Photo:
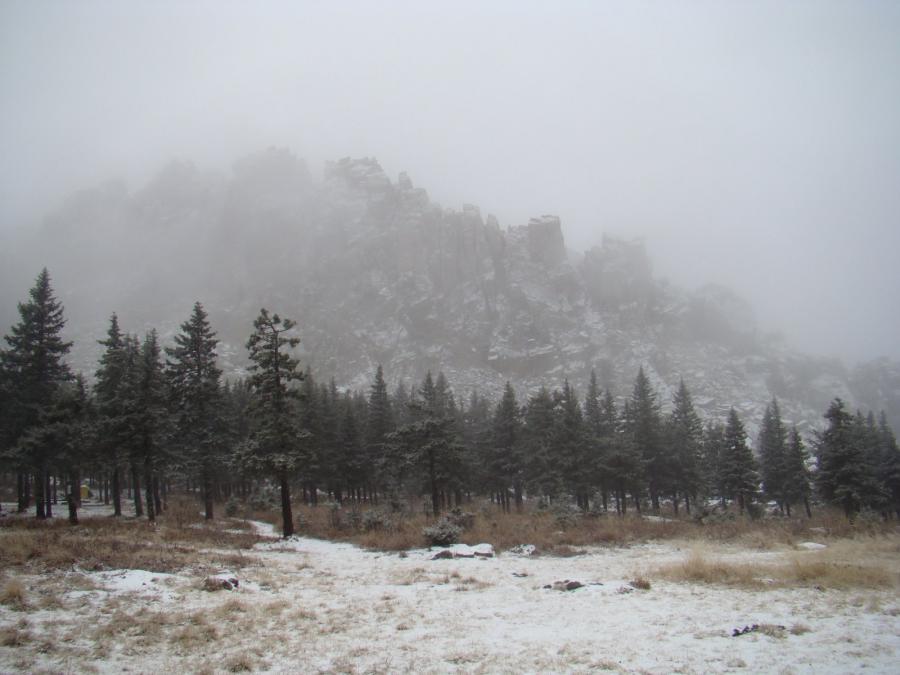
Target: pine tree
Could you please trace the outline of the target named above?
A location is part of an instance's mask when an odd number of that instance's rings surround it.
[[[199,479],[202,486],[206,520],[214,517],[213,503],[216,474],[225,458],[224,421],[220,414],[222,404],[220,379],[222,372],[217,365],[217,340],[208,320],[208,316],[200,302],[196,302],[188,320],[181,324],[179,333],[174,337],[175,347],[166,348],[166,374],[171,392],[171,399],[176,418],[178,440],[184,451],[186,460],[191,470]]]
[[[880,494],[880,490],[859,435],[859,425],[846,410],[843,401],[837,397],[830,405],[825,415],[829,426],[822,432],[818,433],[816,446],[817,466],[816,482],[819,493],[825,501],[842,508],[847,517],[851,518],[864,507],[869,506]]]
[[[547,499],[553,499],[563,491],[563,469],[555,451],[557,403],[557,398],[543,385],[538,392],[529,397],[523,416],[523,442],[522,446],[523,466],[527,491]]]
[[[759,480],[752,452],[747,443],[747,435],[743,425],[734,408],[730,408],[725,430],[723,453],[720,464],[724,491],[728,498],[738,500],[739,508],[741,513],[748,509],[757,490]]]
[[[378,489],[378,484],[383,482],[382,478],[385,459],[387,436],[395,430],[393,410],[384,377],[382,367],[379,363],[370,390],[367,402],[365,433],[367,464],[371,468],[372,478]]]
[[[97,408],[97,431],[99,440],[98,448],[111,468],[110,477],[110,486],[115,516],[122,516],[121,495],[121,451],[128,434],[123,392],[128,364],[133,357],[128,354],[134,347],[126,344],[125,338],[119,327],[117,316],[114,312],[111,317],[106,340],[98,341],[105,349],[95,376],[96,381],[94,389]]]
[[[157,335],[155,329],[147,333],[141,347],[135,370],[136,377],[129,379],[129,386],[126,395],[132,431],[132,460],[135,473],[143,475],[146,512],[149,521],[154,521],[157,513],[154,485],[158,478],[158,472],[166,464],[165,450],[167,446],[168,428],[167,392],[166,383]],[[139,481],[134,481],[136,507],[141,504]],[[141,515],[141,508],[136,508],[137,515]]]
[[[661,420],[659,405],[651,385],[642,368],[640,368],[634,384],[633,392],[624,419],[626,432],[640,454],[653,510],[658,513],[660,507],[659,497],[671,484],[671,461],[664,455],[662,447]]]
[[[290,385],[303,379],[298,362],[289,352],[299,344],[299,338],[285,336],[296,326],[293,321],[261,309],[260,314],[254,322],[254,330],[247,343],[251,365],[250,383],[253,395],[251,402],[252,414],[250,436],[242,454],[243,464],[273,473],[278,482],[281,496],[283,537],[290,537],[294,531],[291,502],[290,479],[302,454],[302,442],[306,435],[299,427],[294,403],[299,396],[298,390]]]
[[[709,422],[704,430],[702,446],[701,447],[700,474],[703,495],[706,499],[715,498],[719,499],[724,507],[727,497],[724,470],[725,448],[725,426],[720,423]]]
[[[787,434],[783,424],[777,400],[773,398],[772,402],[766,407],[758,440],[759,445],[760,469],[764,492],[769,498],[777,501],[781,509],[784,510],[786,501],[784,484],[786,479],[785,472]]]
[[[509,491],[512,487],[517,511],[522,509],[524,492],[521,450],[522,423],[514,389],[508,380],[505,386],[503,395],[495,410],[491,425],[490,449],[487,457],[489,487],[492,493],[497,495],[501,506],[505,511],[510,512]]]
[[[808,455],[796,426],[793,426],[790,432],[784,457],[781,491],[788,517],[790,516],[792,505],[802,501],[808,517],[811,517],[809,498],[811,491],[811,480],[809,470],[807,466]]]
[[[26,302],[18,304],[20,320],[5,337],[8,348],[0,352],[0,366],[7,391],[4,401],[5,409],[0,416],[5,422],[7,439],[11,446],[7,454],[20,472],[31,471],[34,478],[34,491],[37,518],[50,517],[49,485],[51,456],[52,450],[43,445],[31,445],[28,450],[15,447],[25,433],[40,422],[41,417],[52,404],[58,388],[73,377],[64,359],[72,344],[63,340],[61,334],[65,324],[64,309],[53,293],[48,272],[45,267],[39,274]]]
[[[888,503],[888,513],[893,512],[895,516],[900,517],[900,449],[893,431],[889,425],[884,410],[879,415],[878,429],[881,447],[879,472],[883,482],[885,491],[889,498]]]
[[[673,410],[666,423],[666,436],[672,457],[673,499],[674,510],[678,514],[679,492],[684,498],[687,512],[690,513],[691,501],[696,499],[701,481],[698,466],[703,435],[702,423],[694,408],[691,396],[683,380],[681,380],[679,388],[673,398]]]
[[[557,412],[554,430],[554,445],[561,467],[564,481],[570,494],[574,495],[577,505],[583,510],[589,510],[592,484],[592,477],[588,467],[589,450],[586,442],[582,411],[576,393],[566,379],[557,400]]]

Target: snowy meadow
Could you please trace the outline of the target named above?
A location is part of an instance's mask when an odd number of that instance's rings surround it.
[[[484,504],[461,538],[470,544],[422,548],[421,516],[407,515],[389,535],[358,531],[327,506],[299,509],[300,537],[278,538],[274,511],[204,522],[194,503],[174,501],[156,526],[132,518],[112,519],[103,504],[85,505],[80,526],[8,516],[0,521],[0,671],[5,672],[439,672],[894,672],[900,647],[900,536],[882,524],[847,524],[841,517],[773,523],[722,522],[705,524],[650,517],[598,517],[575,524],[548,513],[503,514]],[[419,544],[404,549],[402,535]]]

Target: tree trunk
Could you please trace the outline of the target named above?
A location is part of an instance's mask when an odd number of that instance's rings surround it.
[[[204,465],[202,479],[203,485],[205,516],[205,520],[211,520],[214,518],[213,491],[213,482],[210,467]]]
[[[514,485],[514,495],[517,512],[522,513],[524,506],[524,501],[523,488],[520,483],[516,482]]]
[[[51,475],[50,471],[45,469],[44,472],[44,487],[45,505],[46,517],[50,519],[53,515],[53,511],[52,507],[53,503],[51,485]]]
[[[148,457],[145,461],[145,465],[144,469],[145,473],[145,493],[147,517],[149,522],[155,522],[156,518],[156,507],[154,497],[152,466],[150,459]]]
[[[812,516],[808,497],[804,497],[804,503],[805,509],[807,516],[808,519],[811,519]]]
[[[281,501],[283,525],[283,537],[287,538],[293,535],[294,531],[290,493],[290,487],[286,471],[282,471],[279,476],[280,480]]]
[[[114,516],[121,516],[122,514],[121,494],[120,477],[120,471],[118,465],[113,469],[111,491],[112,489],[112,497],[114,508]]]
[[[70,475],[70,491],[68,497],[68,504],[69,522],[72,524],[78,524],[78,518],[77,511],[80,499],[80,475],[78,470],[73,470]]]
[[[791,506],[790,502],[785,502],[785,504],[787,516],[789,519],[791,516]]]
[[[132,495],[134,503],[136,517],[142,517],[143,515],[142,496],[140,484],[140,477],[136,465],[132,464],[131,466],[132,482]]]
[[[160,514],[163,512],[165,505],[161,498],[160,481],[158,475],[153,475],[153,496],[156,514]],[[162,495],[165,496],[165,484],[163,483]]]
[[[679,499],[677,491],[673,491],[672,497],[673,503],[674,515],[678,516],[679,512]]]
[[[17,483],[18,513],[24,513],[28,508],[30,500],[29,487],[30,485],[27,474],[20,472],[17,475]]]

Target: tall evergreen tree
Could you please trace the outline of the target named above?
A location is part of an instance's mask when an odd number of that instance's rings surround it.
[[[372,480],[377,489],[382,481],[383,469],[385,458],[387,436],[395,430],[394,416],[381,364],[378,364],[374,379],[370,388],[367,404],[365,430],[365,436],[367,463],[371,468]]]
[[[290,479],[302,454],[302,443],[306,434],[299,428],[294,404],[300,394],[292,383],[302,380],[299,361],[289,353],[299,344],[299,338],[288,335],[295,325],[293,321],[261,309],[260,314],[254,322],[254,330],[247,343],[250,361],[252,397],[251,404],[252,413],[250,435],[242,454],[244,464],[272,472],[280,487],[283,537],[290,537],[294,531],[291,501]]]
[[[41,445],[31,445],[26,452],[22,447],[17,453],[15,446],[26,431],[39,423],[41,417],[53,403],[58,388],[72,377],[70,370],[64,359],[72,344],[64,341],[61,334],[65,324],[63,305],[54,296],[48,271],[45,267],[39,274],[29,293],[29,300],[18,304],[19,321],[4,338],[9,348],[0,351],[0,365],[8,395],[2,398],[5,408],[0,415],[5,421],[7,438],[12,446],[7,452],[12,464],[21,472],[30,471],[34,478],[34,492],[37,518],[50,517],[49,492],[51,449]]]
[[[799,502],[803,503],[806,511],[807,517],[811,517],[809,499],[811,492],[811,480],[809,470],[807,466],[808,454],[796,426],[793,426],[790,432],[784,457],[782,480],[782,493],[787,515],[790,516],[792,505]]]
[[[773,398],[772,402],[766,407],[758,439],[760,462],[760,470],[764,491],[768,498],[777,501],[781,509],[785,509],[786,452],[787,434],[782,421],[779,406],[777,400]]]
[[[99,366],[96,372],[94,389],[97,411],[98,448],[110,468],[110,488],[115,516],[122,516],[121,493],[121,463],[123,459],[123,448],[128,436],[124,391],[129,362],[133,361],[133,344],[127,343],[118,323],[117,315],[113,313],[111,317],[106,340],[98,341],[105,349],[100,358]]]
[[[700,475],[703,495],[705,499],[715,498],[719,499],[724,507],[727,497],[727,492],[724,468],[726,455],[725,427],[722,423],[709,422],[704,429],[703,439],[701,448]]]
[[[880,412],[878,428],[881,452],[879,465],[879,470],[888,499],[888,513],[892,512],[896,517],[900,517],[900,449],[893,431],[889,425],[884,411]]]
[[[214,518],[214,491],[216,474],[222,465],[225,455],[224,422],[220,414],[222,408],[221,387],[221,370],[217,365],[217,340],[208,320],[208,316],[200,302],[196,302],[188,320],[181,324],[179,333],[174,336],[175,346],[166,349],[166,372],[176,419],[178,441],[184,450],[186,463],[199,480],[202,487],[206,519]]]
[[[829,426],[818,434],[816,446],[817,466],[816,482],[818,490],[825,501],[842,508],[847,518],[851,518],[861,509],[872,504],[880,495],[879,486],[859,435],[858,424],[846,410],[843,401],[836,397],[824,414]]]
[[[724,434],[724,444],[721,462],[723,485],[726,495],[733,500],[737,500],[741,514],[750,506],[752,500],[758,489],[759,479],[754,458],[751,450],[747,443],[747,435],[742,422],[733,407],[729,412]]]
[[[516,509],[520,511],[523,505],[524,479],[521,444],[522,440],[522,421],[514,389],[508,380],[505,385],[503,395],[494,412],[491,428],[490,450],[488,454],[487,465],[491,492],[497,495],[501,506],[505,511],[510,512],[509,491],[512,487]]]
[[[641,367],[635,380],[633,391],[624,419],[626,431],[629,435],[631,441],[638,450],[643,462],[645,478],[653,510],[659,512],[659,497],[671,484],[671,461],[665,455],[662,448],[661,415],[655,392]]]
[[[672,494],[674,510],[678,513],[679,494],[684,497],[687,512],[690,513],[691,501],[696,499],[701,481],[698,467],[703,435],[703,428],[699,417],[694,408],[691,396],[683,380],[681,380],[679,388],[673,398],[673,410],[666,420],[666,434],[672,461]]]

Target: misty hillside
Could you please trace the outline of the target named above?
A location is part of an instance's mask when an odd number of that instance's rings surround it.
[[[756,329],[753,308],[726,288],[711,285],[691,293],[658,280],[642,243],[605,237],[601,245],[585,252],[568,251],[559,217],[538,214],[526,224],[504,227],[474,206],[444,210],[405,174],[392,181],[374,159],[344,159],[328,164],[321,179],[312,176],[304,163],[286,150],[271,149],[238,161],[229,176],[206,172],[189,163],[172,163],[135,192],[113,182],[73,195],[46,218],[38,234],[9,241],[3,262],[2,320],[6,328],[15,321],[15,301],[23,298],[37,271],[46,264],[67,311],[69,337],[75,341],[72,359],[77,369],[93,372],[109,314],[116,310],[125,329],[135,333],[157,326],[164,342],[187,316],[195,299],[203,302],[220,337],[220,357],[226,372],[240,373],[253,318],[262,306],[299,321],[304,361],[321,377],[334,377],[341,386],[365,387],[380,362],[390,380],[418,380],[427,369],[444,371],[459,396],[475,389],[495,396],[508,378],[518,387],[557,386],[566,378],[582,390],[592,369],[618,395],[628,394],[637,368],[642,364],[666,403],[683,377],[703,415],[720,417],[734,404],[753,432],[767,402],[777,395],[788,420],[816,426],[830,399],[838,395],[861,407],[886,410],[893,424],[900,422],[900,364],[883,360],[850,368],[835,360],[804,356]]]

